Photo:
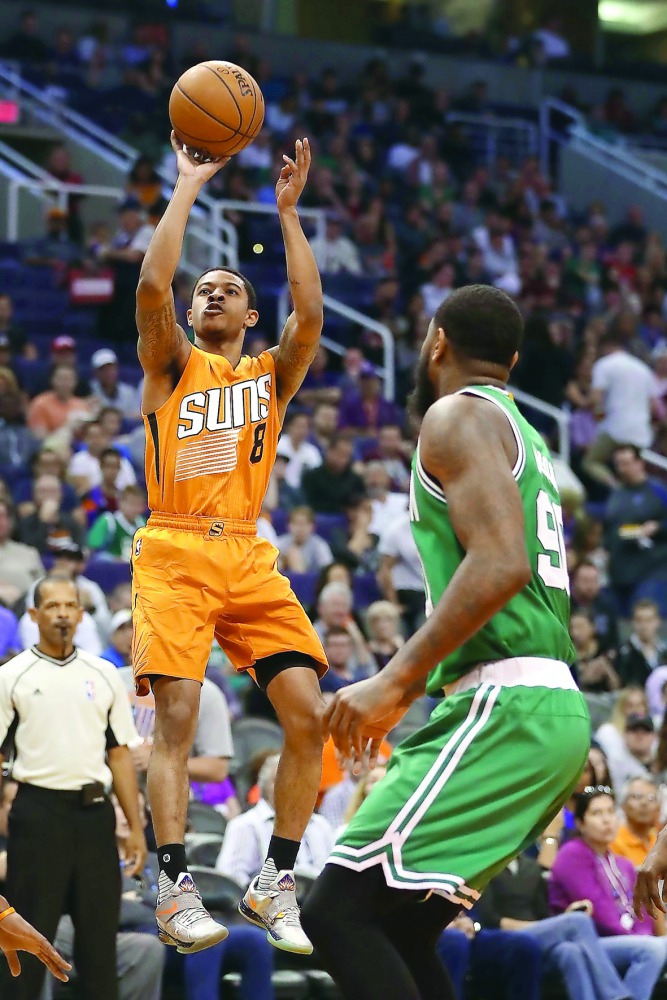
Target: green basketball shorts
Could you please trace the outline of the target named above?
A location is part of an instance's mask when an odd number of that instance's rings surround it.
[[[433,712],[427,724],[393,750],[386,776],[375,786],[334,847],[329,862],[359,871],[381,863],[387,884],[400,889],[432,890],[469,909],[493,876],[537,838],[571,795],[585,765],[590,744],[590,719],[584,699],[578,690],[537,686],[503,686],[485,681],[475,688],[448,696]]]

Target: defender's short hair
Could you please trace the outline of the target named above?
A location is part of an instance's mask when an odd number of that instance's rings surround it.
[[[493,286],[477,284],[463,287],[453,292],[436,310],[434,320],[436,327],[444,330],[449,341],[458,353],[472,360],[483,361],[509,367],[515,353],[519,349],[523,335],[523,319],[517,305],[509,295]]]

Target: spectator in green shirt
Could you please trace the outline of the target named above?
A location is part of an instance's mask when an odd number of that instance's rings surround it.
[[[116,561],[129,562],[132,551],[133,536],[137,530],[146,524],[145,512],[147,503],[145,492],[138,485],[128,485],[121,492],[118,509],[115,513],[105,512],[100,516],[89,530],[87,542],[90,549],[97,557]]]

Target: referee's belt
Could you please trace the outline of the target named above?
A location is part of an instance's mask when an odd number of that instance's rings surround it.
[[[46,798],[57,798],[61,801],[66,801],[85,808],[103,804],[108,799],[104,784],[100,782],[94,782],[84,785],[78,789],[68,790],[52,789],[26,782],[18,781],[19,788],[29,790],[31,794]]]

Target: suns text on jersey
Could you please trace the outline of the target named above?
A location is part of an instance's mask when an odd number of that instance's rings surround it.
[[[212,432],[240,428],[247,424],[251,424],[266,420],[269,414],[272,376],[268,372],[255,380],[243,380],[224,387],[216,387],[201,391],[195,391],[184,396],[180,402],[177,435],[179,439],[194,437],[207,430]]]

